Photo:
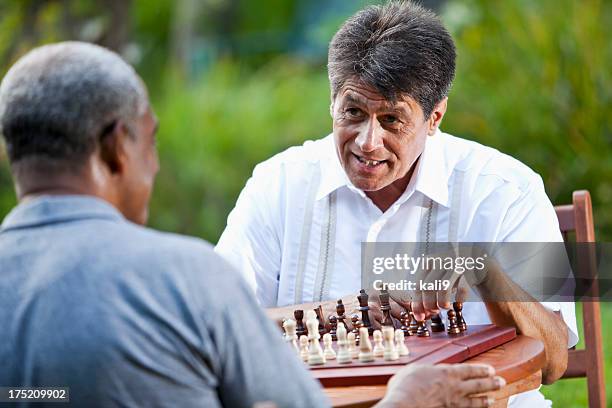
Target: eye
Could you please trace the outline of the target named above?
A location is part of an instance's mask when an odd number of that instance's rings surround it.
[[[397,117],[392,115],[384,115],[386,116],[382,116],[380,121],[385,124],[395,124],[399,121]]]
[[[358,108],[352,107],[350,107],[346,109],[345,112],[348,116],[353,118],[357,118],[362,116],[362,111]]]

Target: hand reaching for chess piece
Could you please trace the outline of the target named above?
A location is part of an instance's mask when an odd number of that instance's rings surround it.
[[[441,364],[436,366],[416,365],[408,365],[394,375],[389,381],[385,397],[374,407],[381,408],[395,408],[406,407],[417,408],[450,407],[486,407],[491,406],[493,402],[488,396],[475,395],[497,390],[505,385],[504,379],[494,375],[494,369],[488,365],[474,364],[463,364],[451,365]]]

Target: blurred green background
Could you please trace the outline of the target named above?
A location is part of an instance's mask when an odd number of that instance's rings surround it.
[[[198,236],[216,242],[225,224],[226,217],[255,164],[292,145],[330,133],[329,94],[325,67],[327,43],[345,18],[370,1],[326,0],[131,0],[0,0],[0,76],[22,54],[36,45],[68,39],[96,42],[118,51],[137,68],[149,88],[152,101],[160,120],[159,143],[161,168],[151,206],[152,227]],[[553,204],[570,203],[572,190],[587,189],[592,193],[598,240],[612,239],[612,185],[612,48],[609,29],[612,25],[612,1],[583,0],[497,1],[479,0],[422,1],[441,15],[458,46],[458,69],[442,128],[447,132],[490,145],[516,157],[541,174]],[[544,388],[545,394],[561,407],[586,406],[585,380],[569,380]],[[0,147],[0,219],[16,204],[4,151]],[[604,340],[612,339],[612,309],[608,304],[603,305]],[[612,357],[606,357],[607,379],[612,379]]]

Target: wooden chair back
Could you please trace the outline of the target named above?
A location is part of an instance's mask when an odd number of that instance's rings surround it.
[[[597,301],[583,302],[583,323],[585,348],[580,350],[574,349],[569,350],[568,367],[562,378],[568,378],[587,377],[589,408],[606,408],[606,403],[604,369],[603,370],[604,359],[602,347],[602,339],[600,305]],[[585,190],[573,192],[573,201],[571,205],[564,205],[555,207],[561,231],[566,241],[571,238],[572,232],[576,242],[595,242],[595,236],[591,200],[589,192]],[[595,271],[595,256],[582,256],[578,258],[587,264],[577,266],[589,271]],[[597,290],[596,281],[593,290]]]

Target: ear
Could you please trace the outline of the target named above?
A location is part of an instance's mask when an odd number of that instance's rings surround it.
[[[110,173],[114,175],[123,172],[126,166],[126,161],[127,159],[125,146],[126,140],[129,135],[127,128],[122,121],[117,121],[104,129],[99,141],[100,149],[100,157],[102,161],[108,168]]]
[[[438,128],[447,109],[447,105],[448,97],[445,97],[435,106],[433,111],[430,116],[428,122],[428,135],[433,136]]]

